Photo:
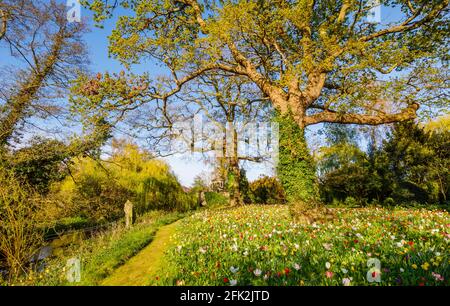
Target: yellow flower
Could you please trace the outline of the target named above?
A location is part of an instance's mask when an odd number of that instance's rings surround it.
[[[300,280],[300,285],[303,286],[304,285],[304,281],[302,280]]]
[[[429,264],[430,263],[426,262],[425,263],[421,265],[422,269],[424,270],[428,270],[429,266]]]
[[[413,269],[417,269],[417,265],[415,264],[413,264],[412,267]]]

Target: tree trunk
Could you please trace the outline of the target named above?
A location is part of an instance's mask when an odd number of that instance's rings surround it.
[[[307,146],[304,134],[304,129],[300,128],[291,114],[282,115],[276,114],[276,121],[279,125],[279,161],[277,167],[278,176],[283,186],[289,203],[301,202],[306,203],[316,203],[319,197],[316,174],[315,164]]]
[[[231,145],[228,151],[231,156],[228,159],[228,177],[229,181],[230,195],[230,206],[238,206],[243,205],[243,202],[240,187],[240,172],[238,152],[238,138],[237,133],[233,124],[233,123],[229,124],[229,128],[232,134],[231,135],[232,138]]]
[[[8,144],[8,140],[13,134],[17,125],[26,115],[27,111],[39,92],[45,84],[46,79],[54,72],[55,67],[58,63],[59,56],[64,46],[65,32],[61,30],[55,37],[49,53],[43,56],[42,69],[32,69],[29,74],[28,79],[22,83],[18,83],[18,92],[7,99],[8,111],[0,120],[0,146],[4,146]]]
[[[229,188],[230,188],[230,202],[231,206],[238,206],[243,205],[243,202],[240,187],[240,169],[238,164],[233,158],[230,162],[229,169],[229,180],[231,180]]]

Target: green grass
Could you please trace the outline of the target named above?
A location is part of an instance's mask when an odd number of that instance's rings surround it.
[[[96,285],[102,280],[107,277],[118,267],[124,263],[136,254],[151,242],[157,230],[162,226],[174,222],[184,215],[179,213],[164,214],[154,213],[155,214],[122,235],[114,239],[109,246],[91,253],[87,258],[83,260],[84,264],[82,270],[82,280],[81,285]]]
[[[332,222],[322,224],[304,225],[293,222],[289,215],[287,206],[260,206],[252,205],[234,209],[227,209],[200,212],[181,221],[175,238],[175,245],[166,252],[167,265],[157,285],[344,285],[449,285],[450,273],[450,258],[448,248],[450,240],[450,218],[448,212],[411,209],[385,209],[379,208],[335,209],[337,218]],[[369,271],[368,261],[371,257],[380,260],[381,267]],[[381,283],[368,282],[367,273],[376,276],[381,273]]]
[[[78,216],[76,217],[70,217],[61,219],[56,222],[50,226],[47,226],[44,230],[45,234],[45,238],[51,238],[61,233],[75,230],[79,230],[88,227],[101,225],[93,222],[88,219],[83,217]]]
[[[126,263],[117,269],[107,278],[100,285],[117,286],[125,285],[132,286],[137,286],[148,285],[154,280],[158,278],[158,273],[165,268],[166,265],[164,253],[172,242],[170,238],[176,231],[178,222],[177,222],[161,227],[156,234],[154,240],[146,247]]]
[[[186,215],[185,213],[174,212],[152,211],[139,218],[131,229],[126,230],[122,224],[118,225],[117,227],[84,241],[65,250],[64,255],[49,260],[46,267],[43,271],[32,273],[25,278],[20,280],[17,285],[98,285],[116,269],[126,262],[149,244],[153,239],[159,228],[165,225],[172,223]],[[67,259],[76,257],[81,259],[81,283],[68,283],[67,280],[65,266]]]

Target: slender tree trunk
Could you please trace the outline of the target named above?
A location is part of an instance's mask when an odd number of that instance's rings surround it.
[[[230,148],[229,152],[231,156],[228,159],[228,177],[232,180],[230,186],[230,202],[231,206],[238,206],[243,205],[243,201],[240,188],[240,172],[238,150],[238,138],[236,130],[233,123],[229,123],[229,127],[231,134],[232,139]]]
[[[8,17],[6,12],[4,10],[0,9],[0,41],[5,36],[7,28]]]
[[[64,32],[61,30],[55,37],[49,53],[45,55],[42,64],[42,69],[37,69],[31,70],[27,80],[19,85],[18,93],[7,99],[8,111],[0,119],[0,146],[5,146],[13,134],[17,125],[25,116],[28,109],[36,97],[39,91],[44,85],[46,79],[53,73],[54,69],[58,62],[58,58],[64,45]]]
[[[238,165],[234,164],[234,161],[230,161],[233,163],[230,167],[229,171],[231,178],[232,176],[232,181],[230,185],[230,202],[231,206],[238,206],[243,204],[240,188],[240,183],[239,185],[240,177],[240,170]]]

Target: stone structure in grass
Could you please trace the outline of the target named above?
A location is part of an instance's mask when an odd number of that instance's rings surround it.
[[[130,201],[128,199],[124,206],[125,220],[125,224],[126,228],[130,228],[132,226],[133,222],[133,203]]]

